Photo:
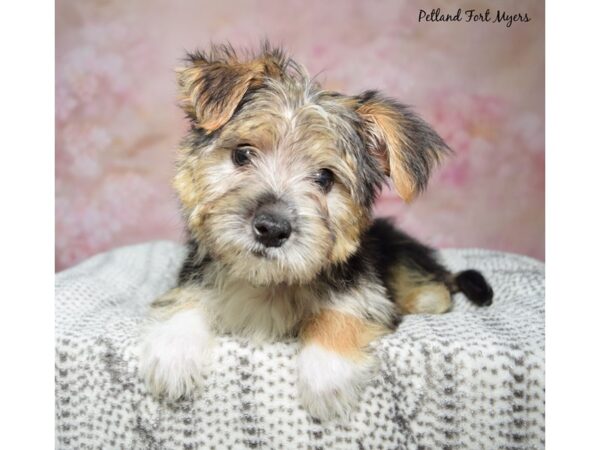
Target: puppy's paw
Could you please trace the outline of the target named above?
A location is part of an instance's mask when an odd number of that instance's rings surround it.
[[[309,344],[301,350],[298,361],[300,400],[311,416],[323,420],[339,419],[347,420],[352,410],[356,408],[362,390],[373,374],[376,360],[367,354],[361,354],[356,358],[349,358],[327,349],[317,344]]]
[[[191,394],[202,381],[202,376],[207,370],[210,363],[213,338],[201,311],[197,309],[189,309],[177,313],[165,321],[153,323],[144,337],[140,350],[140,374],[144,378],[149,389],[155,396],[164,396],[169,402]]]

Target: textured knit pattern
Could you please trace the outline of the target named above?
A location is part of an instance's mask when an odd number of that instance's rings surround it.
[[[174,285],[185,252],[182,246],[165,241],[122,248],[97,256],[56,276],[56,436],[58,449],[188,449],[203,448],[228,449],[248,448],[269,449],[536,449],[544,447],[544,264],[522,256],[482,250],[445,250],[440,254],[452,269],[476,268],[485,273],[497,294],[491,308],[479,309],[457,294],[453,311],[443,315],[405,316],[395,332],[373,344],[381,362],[381,370],[364,391],[360,406],[348,422],[321,423],[307,415],[298,401],[296,368],[297,342],[285,342],[256,345],[231,336],[219,337],[214,368],[195,397],[170,406],[152,397],[138,376],[136,350],[146,320],[149,302]]]

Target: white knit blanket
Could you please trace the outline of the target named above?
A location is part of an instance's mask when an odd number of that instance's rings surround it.
[[[174,285],[184,254],[184,247],[170,242],[157,242],[118,249],[92,258],[56,276],[56,446],[60,449],[193,449],[197,448],[322,449],[536,449],[544,447],[544,264],[526,257],[483,250],[445,250],[440,254],[452,269],[476,268],[485,273],[496,293],[493,306],[479,309],[458,294],[453,311],[443,315],[417,315],[404,317],[396,332],[374,343],[381,362],[380,373],[364,391],[359,409],[347,423],[321,423],[307,415],[298,402],[295,356],[299,346],[294,342],[256,345],[231,336],[219,337],[215,367],[196,397],[170,406],[152,398],[137,375],[136,347],[150,301]]]

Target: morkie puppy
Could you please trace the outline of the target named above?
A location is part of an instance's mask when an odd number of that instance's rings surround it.
[[[324,89],[307,75],[304,68],[266,43],[258,54],[241,57],[229,46],[214,46],[208,53],[191,53],[177,74],[181,105],[192,125],[180,146],[174,185],[179,197],[189,237],[188,254],[180,271],[177,286],[151,304],[154,320],[143,338],[140,369],[152,393],[174,400],[193,392],[210,363],[215,334],[231,333],[255,340],[299,339],[300,347],[297,361],[300,402],[312,416],[323,419],[347,416],[359,399],[359,393],[377,365],[369,346],[376,338],[393,331],[401,314],[446,312],[452,305],[451,295],[460,291],[478,305],[490,305],[494,293],[481,274],[473,269],[453,274],[436,259],[435,252],[393,227],[388,221],[372,219],[372,206],[387,176],[402,199],[409,201],[425,187],[432,168],[449,149],[432,128],[407,107],[372,90],[350,96]]]

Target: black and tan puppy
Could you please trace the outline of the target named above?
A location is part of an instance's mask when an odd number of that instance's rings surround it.
[[[379,336],[393,331],[400,313],[445,313],[451,306],[451,294],[460,290],[479,305],[491,304],[492,290],[476,270],[452,274],[436,261],[434,252],[381,220],[372,220],[372,204],[388,175],[401,198],[409,201],[425,187],[431,170],[449,148],[427,124],[406,107],[371,90],[355,96],[324,90],[305,73],[304,69],[281,52],[266,45],[258,55],[239,57],[229,46],[213,47],[210,52],[189,54],[186,66],[177,72],[182,106],[192,125],[180,148],[174,185],[180,199],[189,237],[189,253],[181,270],[178,286],[152,303],[155,319],[143,340],[140,368],[152,392],[173,400],[192,392],[209,366],[214,334],[229,332],[259,341],[296,337],[302,342],[298,357],[299,394],[304,406],[314,416],[325,419],[348,414],[359,399],[360,390],[376,366],[367,346]]]

